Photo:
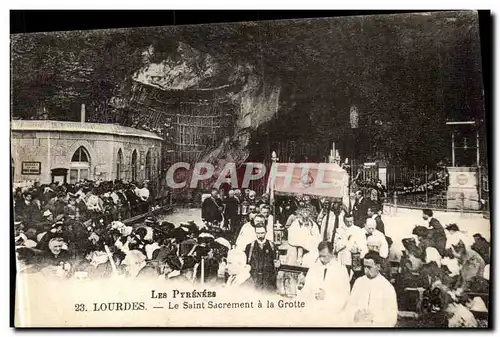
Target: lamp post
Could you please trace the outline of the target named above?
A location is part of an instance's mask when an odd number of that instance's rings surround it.
[[[348,160],[346,157],[345,162],[343,165],[343,167],[347,172],[349,177],[348,180],[348,212],[351,213],[351,166]]]
[[[348,170],[349,176],[348,190],[349,192],[349,212],[351,212],[351,197],[350,195],[352,179],[353,179],[353,171],[355,163],[357,163],[357,132],[359,124],[359,112],[356,106],[352,105],[350,109],[350,119],[351,135],[351,140],[352,144],[351,149],[353,153],[350,154],[351,158],[347,166],[350,169]]]
[[[351,153],[351,164],[353,163],[353,159],[356,160],[357,158],[357,139],[356,134],[359,124],[359,112],[356,106],[352,105],[350,109],[350,124],[352,139],[351,137],[351,142],[353,143],[351,147],[351,151],[355,153]]]
[[[273,216],[273,222],[274,222],[272,227],[273,233],[272,232],[273,236],[275,242],[279,242],[281,245],[281,232],[278,239],[276,236],[275,229],[275,227],[274,229],[276,222],[276,207],[275,202],[274,187],[274,183],[276,166],[275,164],[277,163],[279,159],[275,151],[273,151],[271,155],[271,160],[272,164],[271,169],[271,177],[270,196],[272,208]]]

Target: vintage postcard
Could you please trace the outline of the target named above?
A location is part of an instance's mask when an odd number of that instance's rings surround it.
[[[488,327],[490,272],[490,215],[486,123],[482,72],[491,70],[482,65],[478,12],[473,11],[435,12],[84,31],[70,31],[11,35],[11,166],[16,272],[15,326],[24,327]]]

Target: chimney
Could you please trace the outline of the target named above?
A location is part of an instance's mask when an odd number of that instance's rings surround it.
[[[85,123],[85,104],[82,103],[81,106],[81,123]]]

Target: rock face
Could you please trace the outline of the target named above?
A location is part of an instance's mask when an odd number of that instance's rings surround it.
[[[147,84],[156,86],[166,90],[181,90],[201,88],[205,81],[220,75],[221,69],[220,65],[208,54],[204,54],[184,43],[180,42],[177,49],[176,53],[171,55],[159,63],[150,63],[150,55],[154,53],[154,49],[151,47],[143,53],[144,60],[147,64],[135,74],[134,80]]]
[[[155,52],[152,47],[143,53],[147,64],[135,74],[134,80],[166,90],[198,90],[228,87],[235,87],[240,88],[235,92],[231,92],[226,95],[236,105],[234,134],[226,136],[219,146],[209,148],[199,161],[211,163],[215,166],[215,177],[221,171],[226,163],[233,162],[238,166],[249,157],[248,147],[252,131],[257,129],[261,125],[271,120],[276,114],[279,108],[280,86],[278,81],[264,78],[251,64],[233,64],[216,59],[210,55],[199,51],[184,43],[180,42],[176,51],[173,55],[169,55],[159,63],[149,63],[149,55]]]

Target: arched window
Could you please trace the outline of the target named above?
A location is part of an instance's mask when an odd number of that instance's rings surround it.
[[[77,182],[85,179],[89,179],[90,165],[90,156],[87,150],[82,146],[77,149],[73,155],[71,160],[70,171],[70,183],[73,184]]]
[[[121,179],[121,174],[123,162],[123,154],[121,149],[119,149],[117,157],[116,168],[116,179],[119,180]]]
[[[132,173],[131,177],[132,181],[136,181],[137,179],[137,152],[135,149],[132,154],[131,163],[131,173]]]
[[[152,178],[152,163],[151,152],[149,149],[146,155],[146,163],[145,172],[146,180],[151,180]]]

